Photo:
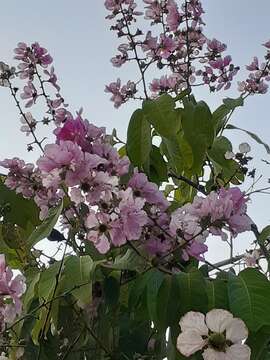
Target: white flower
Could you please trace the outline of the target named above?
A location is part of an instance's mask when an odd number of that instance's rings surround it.
[[[248,337],[248,331],[243,321],[237,318],[233,318],[233,315],[228,311],[221,309],[213,309],[205,315],[198,312],[189,312],[180,319],[180,326],[182,331],[178,337],[177,342],[177,348],[181,354],[188,357],[200,350],[204,349],[203,354],[202,353],[204,360],[249,360],[251,353],[250,348],[246,345],[241,343]]]
[[[245,154],[243,153],[247,153],[251,151],[251,148],[249,144],[247,143],[241,143],[239,146],[239,152]]]
[[[233,159],[235,156],[235,154],[231,151],[227,151],[224,155],[225,159],[230,160],[228,159]]]

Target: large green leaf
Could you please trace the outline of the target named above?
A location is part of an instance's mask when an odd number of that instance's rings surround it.
[[[234,315],[242,319],[246,324],[250,330],[256,332],[264,325],[270,325],[270,284],[266,277],[256,269],[251,269],[249,268],[239,273],[239,276],[231,276],[229,279],[228,289],[230,308]]]
[[[116,306],[119,300],[120,290],[120,286],[119,282],[115,277],[111,276],[108,277],[104,279],[104,292],[106,304],[112,307]]]
[[[254,140],[261,145],[263,145],[268,154],[270,154],[270,146],[264,142],[259,138],[259,136],[252,132],[245,130],[241,128],[239,128],[231,124],[228,124],[226,127],[226,129],[230,129],[239,130],[245,132],[247,134]]]
[[[268,345],[270,341],[270,327],[268,326],[264,326],[257,332],[250,333],[248,339],[246,343],[251,349],[251,356],[250,360],[265,360],[265,352],[267,351]]]
[[[62,211],[63,207],[63,203],[62,202],[57,206],[55,207],[50,209],[49,212],[48,216],[33,232],[29,237],[27,241],[27,246],[30,248],[37,244],[37,243],[43,239],[44,239],[49,235],[56,224]]]
[[[19,194],[14,191],[7,188],[4,184],[0,178],[0,208],[3,208],[2,212],[4,216],[5,221],[14,224],[16,224],[23,228],[26,228],[28,223],[31,222],[31,224],[36,225],[40,223],[39,218],[39,212],[37,207],[33,200],[29,200],[25,199]]]
[[[127,143],[126,147],[127,153],[132,163],[136,166],[141,166],[148,160],[151,149],[151,128],[149,123],[146,119],[142,110],[138,108],[133,114],[130,120],[127,133]]]
[[[169,314],[172,310],[169,308],[171,292],[172,280],[171,276],[167,275],[166,275],[163,280],[161,285],[159,288],[156,301],[156,305],[157,321],[156,323],[159,329],[164,331],[168,327],[170,322],[170,318]]]
[[[163,138],[162,141],[161,148],[166,156],[168,160],[168,162],[172,170],[177,174],[181,174],[183,170],[184,166],[184,162],[178,137],[176,136],[173,137],[169,139]]]
[[[176,286],[178,286],[178,291],[179,297],[177,301],[179,308],[179,313],[182,317],[186,312],[191,311],[197,311],[206,312],[208,308],[208,298],[206,288],[206,284],[204,279],[200,271],[194,269],[191,272],[187,273],[182,272],[174,276],[176,281]],[[180,316],[177,320],[178,321],[180,320]]]
[[[213,121],[211,112],[209,108],[206,103],[201,101],[195,105],[187,103],[184,110],[182,120],[182,125],[184,133],[184,137],[189,144],[192,150],[193,156],[193,171],[196,173],[200,171],[206,154],[207,149],[210,148],[214,140],[215,133]]]
[[[158,270],[154,269],[150,272],[150,277],[148,278],[147,287],[147,304],[150,317],[151,320],[155,323],[158,321],[157,316],[157,305],[158,293],[164,278],[164,274]]]
[[[71,292],[72,295],[83,304],[88,304],[91,302],[92,294],[92,286],[91,281],[95,264],[89,255],[83,256],[70,256],[66,258],[64,263],[63,278],[60,285],[60,289],[63,293],[67,292]]]
[[[158,99],[154,100],[145,100],[143,103],[143,111],[146,117],[149,122],[161,136],[168,138],[172,137],[179,131],[181,124],[181,114],[180,110],[175,109],[175,100],[171,96],[167,94],[162,94]]]
[[[215,279],[216,280],[211,280],[206,282],[207,284],[207,290],[209,303],[208,306],[208,310],[210,310],[216,308],[228,309],[228,297],[227,282],[223,280]]]
[[[167,180],[167,165],[163,157],[160,152],[160,149],[156,146],[153,145],[150,154],[149,163],[145,164],[144,169],[148,176],[150,181],[151,181],[159,185],[162,182]]]
[[[216,175],[220,174],[223,176],[225,184],[227,181],[238,184],[244,179],[239,167],[236,161],[230,159],[226,159],[225,156],[226,152],[232,151],[232,145],[230,141],[224,136],[220,136],[215,139],[213,145],[208,151],[208,155],[214,166],[215,171]]]

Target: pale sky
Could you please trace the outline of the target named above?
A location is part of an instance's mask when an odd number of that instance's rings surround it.
[[[114,69],[109,60],[116,52],[116,48],[119,43],[114,34],[109,31],[110,23],[104,19],[106,15],[102,0],[53,0],[44,1],[31,0],[23,1],[14,0],[5,2],[0,14],[0,31],[1,35],[0,52],[0,60],[9,63],[13,56],[13,49],[19,41],[30,42],[38,41],[41,45],[47,48],[55,60],[54,64],[62,87],[62,93],[73,111],[84,108],[84,117],[99,126],[106,126],[109,133],[113,127],[117,128],[120,135],[124,139],[129,118],[138,105],[131,102],[115,111],[103,86],[119,77],[125,80],[137,78],[133,68]],[[249,1],[245,0],[202,0],[206,13],[204,17],[207,24],[206,32],[209,37],[215,37],[228,45],[228,53],[232,56],[234,64],[239,65],[244,69],[244,65],[250,63],[254,55],[263,56],[265,50],[259,45],[270,39],[270,26],[269,22],[270,0]],[[28,141],[19,130],[19,116],[6,89],[0,88],[1,127],[0,158],[18,156],[32,161],[38,156],[37,152],[28,154],[25,145]],[[231,123],[256,133],[265,141],[270,143],[269,107],[270,91],[268,94],[249,98],[245,107],[238,110]],[[258,173],[270,178],[270,166],[263,165],[261,158],[270,160],[270,156],[265,153],[264,149],[239,132],[234,135],[227,133],[237,150],[238,144],[246,140],[251,144],[254,158],[254,166],[258,168]],[[270,213],[268,207],[269,195],[258,195],[252,202],[249,213],[259,227],[268,225],[270,221]],[[202,89],[197,92],[197,99],[206,99],[213,109],[219,105],[223,97],[238,97],[235,89],[209,97],[207,89]],[[224,258],[225,247],[220,246],[220,239],[210,240],[209,259],[215,261]],[[242,252],[248,247],[250,236],[243,235],[235,240],[235,253]],[[239,80],[245,77],[245,70],[238,76]],[[258,188],[263,187],[266,182],[258,183]],[[136,2],[141,6],[142,0]]]

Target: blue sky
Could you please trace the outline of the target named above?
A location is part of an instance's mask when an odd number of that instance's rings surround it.
[[[0,14],[0,31],[1,35],[0,52],[0,60],[10,63],[13,56],[12,50],[19,41],[31,42],[36,41],[48,48],[55,60],[54,64],[62,87],[62,92],[66,100],[70,105],[72,110],[76,110],[83,106],[85,116],[92,122],[100,126],[106,126],[109,132],[114,126],[118,129],[121,136],[125,137],[126,129],[130,116],[137,106],[132,102],[116,111],[104,90],[105,85],[118,77],[129,78],[136,78],[133,68],[120,70],[112,68],[109,60],[116,51],[118,42],[113,33],[109,31],[110,23],[104,19],[106,12],[103,5],[103,0],[81,0],[73,1],[61,0],[44,2],[31,0],[24,2],[14,0],[6,2]],[[252,1],[240,0],[202,0],[206,13],[204,17],[207,24],[206,32],[209,37],[215,37],[228,44],[228,51],[232,56],[235,64],[243,65],[250,63],[254,55],[262,56],[265,50],[259,45],[270,38],[270,27],[269,22],[270,4],[269,0]],[[37,157],[37,153],[27,153],[25,149],[26,140],[24,136],[19,130],[19,118],[6,89],[1,88],[0,95],[1,119],[2,126],[1,130],[0,153],[1,158],[17,156],[33,160]],[[269,94],[262,96],[250,97],[245,107],[237,111],[232,123],[236,125],[255,132],[267,142],[270,142],[269,111],[267,107],[270,98]],[[270,223],[270,213],[267,206],[268,200],[267,195],[259,195],[251,205],[251,215],[260,227]],[[263,148],[250,142],[259,172],[270,178],[270,166],[263,165],[260,160],[267,157]],[[213,109],[220,104],[222,97],[228,96],[232,97],[237,96],[237,92],[233,89],[225,94],[218,94],[210,97],[205,88],[197,92],[197,97],[206,99]],[[246,141],[247,137],[239,133],[231,134],[236,148],[240,142]],[[242,251],[248,246],[244,236],[236,244],[236,251]],[[209,257],[218,260],[219,256],[213,251]],[[138,4],[142,5],[142,0],[137,0]],[[246,76],[243,70],[242,77]],[[214,243],[213,249],[217,248]]]

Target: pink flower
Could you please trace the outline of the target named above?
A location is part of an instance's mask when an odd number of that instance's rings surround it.
[[[259,70],[259,66],[258,57],[254,57],[252,62],[251,64],[246,66],[246,69],[250,71],[254,71]]]
[[[174,52],[177,47],[176,43],[172,37],[161,34],[160,37],[160,43],[159,47],[157,51],[157,55],[164,59],[166,59]]]
[[[172,244],[169,240],[165,238],[165,239],[152,236],[151,236],[149,240],[148,239],[145,245],[146,251],[152,256],[161,256],[167,253],[171,250],[172,246]]]
[[[87,216],[87,218],[85,224],[88,230],[87,239],[92,242],[100,253],[104,254],[109,251],[110,247],[109,235],[110,225],[110,220],[109,215],[101,213],[96,214],[92,212]]]
[[[78,145],[73,143],[72,141],[60,141],[60,144],[50,144],[45,146],[44,152],[44,156],[40,158],[37,162],[39,169],[45,172],[49,172],[56,168],[60,169],[65,166],[71,169],[75,169],[78,163],[80,163],[83,161],[84,157],[82,152]]]
[[[23,91],[24,92],[20,95],[22,99],[30,99],[25,105],[27,108],[32,106],[35,102],[38,96],[37,91],[34,85],[30,80],[28,83],[28,85],[24,86]]]
[[[166,7],[168,12],[166,20],[169,30],[174,32],[177,31],[179,25],[181,20],[181,18],[180,14],[178,10],[178,7],[175,1],[173,0],[168,0]]]
[[[143,173],[135,172],[128,184],[133,190],[133,193],[135,197],[139,197],[145,199],[148,203],[156,205],[161,209],[164,210],[168,209],[169,203],[165,198],[162,192],[159,190],[157,185],[153,183],[149,182],[145,174]]]
[[[159,79],[154,79],[150,85],[150,90],[154,93],[165,92],[177,89],[179,85],[183,84],[185,82],[184,79],[182,79],[180,74],[173,74],[169,76],[165,75],[164,75]]]
[[[160,22],[162,14],[162,7],[160,3],[158,1],[154,0],[142,0],[145,2],[143,3],[149,4],[145,7],[146,9],[145,14],[145,18],[151,20],[152,20],[157,23]]]
[[[54,67],[52,66],[48,72],[48,70],[44,70],[44,74],[48,76],[50,78],[47,81],[53,85],[59,93],[60,89],[60,87],[57,83],[57,76],[56,76]]]
[[[37,43],[33,43],[32,46],[33,53],[35,57],[37,64],[38,64],[46,68],[49,64],[51,64],[53,60],[52,58],[46,49],[40,46],[39,43],[35,42]]]
[[[54,132],[57,138],[57,142],[69,140],[78,144],[81,144],[85,139],[87,132],[86,126],[80,116],[79,116],[75,119],[70,119],[66,120],[63,127],[61,128],[57,128]]]
[[[151,31],[148,31],[146,35],[146,37],[144,41],[141,46],[143,51],[148,52],[148,55],[153,56],[155,53],[158,47],[157,41],[157,37],[152,37],[152,35]]]
[[[18,275],[13,279],[13,273],[11,269],[7,266],[5,261],[5,257],[2,253],[0,256],[0,294],[1,298],[0,305],[0,312],[2,320],[8,323],[12,323],[16,316],[20,314],[22,310],[22,306],[21,297],[25,291],[25,280],[23,276]]]
[[[208,50],[215,53],[215,54],[220,53],[226,50],[227,46],[216,39],[215,38],[211,40],[207,40],[207,46]]]
[[[117,81],[110,84],[105,87],[105,92],[110,93],[112,94],[111,101],[115,102],[114,103],[115,108],[118,108],[128,100],[128,99],[133,97],[136,92],[137,92],[135,83],[128,81],[127,84],[126,84],[121,87],[121,80],[117,78]]]
[[[123,227],[123,231],[127,240],[138,240],[141,235],[143,226],[147,224],[148,220],[147,215],[143,209],[144,203],[145,205],[145,200],[140,198],[134,198],[132,189],[128,187],[125,191],[120,191],[119,195],[121,200],[119,204],[119,216]]]

